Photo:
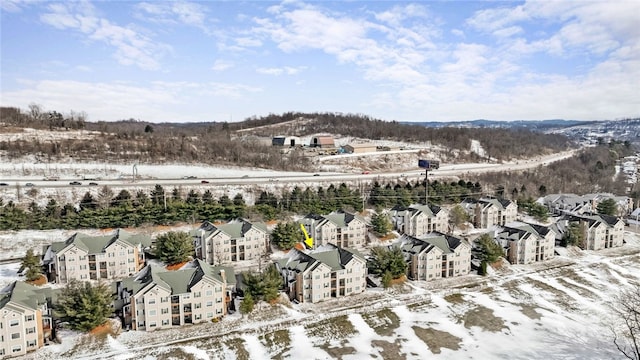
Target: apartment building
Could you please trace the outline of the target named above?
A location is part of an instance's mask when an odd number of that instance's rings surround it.
[[[257,259],[267,253],[269,249],[269,235],[265,224],[261,223],[251,223],[243,219],[237,219],[230,222],[222,224],[216,224],[206,221],[193,233],[196,257],[205,261],[206,263],[218,265],[231,263],[235,263],[240,261]]]
[[[478,228],[489,228],[495,226],[502,226],[511,222],[516,221],[517,215],[517,205],[516,203],[506,199],[484,198],[478,199],[466,198],[460,205],[467,211],[474,226]]]
[[[55,242],[48,246],[44,252],[43,261],[49,281],[54,281],[58,283],[66,283],[72,279],[84,281],[88,280],[111,279],[123,278],[136,273],[142,269],[146,262],[144,250],[151,246],[152,241],[149,236],[131,234],[119,228],[112,235],[98,236],[92,236],[76,233],[65,241]]]
[[[212,266],[197,258],[190,266],[186,266],[179,270],[170,271],[158,266],[147,266],[138,275],[116,282],[117,299],[115,303],[116,312],[121,318],[125,327],[134,330],[151,331],[210,321],[215,318],[219,318],[227,314],[232,292],[235,288],[235,275],[232,267]]]
[[[396,207],[392,211],[392,217],[395,228],[401,233],[413,236],[420,236],[427,233],[436,232],[446,232],[448,228],[448,223],[449,219],[448,212],[438,206],[429,204],[430,205],[413,205],[407,208]]]
[[[361,248],[366,245],[367,233],[367,221],[358,214],[354,214],[347,212],[342,211],[324,215],[308,215],[299,222],[304,225],[310,237],[314,238],[314,246],[318,247],[323,245],[332,244],[342,248]]]
[[[504,249],[507,260],[512,264],[528,264],[553,258],[555,254],[555,246],[556,234],[551,228],[540,225],[517,222],[511,222],[495,232],[495,241],[499,243]]]
[[[584,214],[580,215],[574,214],[564,216],[559,222],[567,223],[563,228],[565,229],[573,223],[578,224],[583,237],[582,242],[579,246],[585,250],[600,250],[615,247],[623,246],[624,225],[624,221],[616,217],[599,214]]]
[[[276,261],[276,267],[283,276],[285,289],[291,300],[314,303],[336,298],[362,293],[366,288],[367,267],[365,258],[356,251],[338,247],[332,244],[328,244],[320,247],[313,251],[307,253],[294,249],[290,250],[286,257]]]
[[[415,280],[432,280],[466,275],[470,272],[471,264],[471,246],[466,240],[453,236],[437,232],[431,232],[420,237],[416,237],[405,234],[396,242],[395,246],[399,246],[404,256],[408,266],[407,273],[408,278]]]
[[[20,356],[43,347],[52,338],[52,325],[51,310],[49,306],[51,297],[49,289],[41,289],[20,281],[15,281],[0,291],[0,358]]]

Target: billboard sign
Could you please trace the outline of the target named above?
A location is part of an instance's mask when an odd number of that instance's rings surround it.
[[[438,169],[439,167],[439,161],[433,160],[428,160],[420,159],[418,162],[418,167],[426,169]]]

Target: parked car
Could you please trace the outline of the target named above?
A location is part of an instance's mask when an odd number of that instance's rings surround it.
[[[100,185],[96,182],[90,182],[89,185],[92,186],[97,186]]]
[[[313,174],[313,176],[320,176],[320,174],[316,173],[317,174]]]
[[[209,181],[205,180],[201,180],[201,183],[204,184],[209,184]]]
[[[363,171],[362,174],[370,174],[370,171]]]
[[[6,183],[0,183],[0,186],[8,186],[8,184]]]
[[[81,185],[81,182],[75,181],[73,181],[68,184],[72,185]]]
[[[25,186],[27,187],[31,187],[36,186],[32,183],[26,183]]]

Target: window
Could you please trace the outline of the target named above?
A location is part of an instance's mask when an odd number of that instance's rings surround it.
[[[139,323],[138,321],[138,327],[144,327],[145,325],[144,321],[140,321]]]
[[[10,321],[10,326],[13,326],[11,327],[19,325],[19,320],[15,319]]]
[[[194,306],[195,309],[200,309],[201,307],[201,303],[195,303]]]
[[[150,322],[149,327],[152,328],[156,327],[157,323],[156,325],[156,322]]]
[[[156,310],[150,310],[149,312],[149,316],[156,316]]]
[[[169,325],[169,320],[162,320],[162,325],[164,326]]]
[[[27,342],[27,347],[35,347],[37,344],[36,340],[31,340]]]
[[[207,318],[209,318],[213,317],[213,313],[212,312],[208,312],[206,315]]]
[[[31,334],[35,333],[36,330],[35,327],[30,327],[32,328],[27,328],[26,330],[26,334]]]
[[[168,314],[169,310],[168,308],[165,308],[161,309],[161,314]]]
[[[19,339],[20,337],[20,333],[12,333],[11,335],[11,339]]]
[[[201,292],[198,292],[194,293],[194,298],[202,297],[201,296]]]
[[[207,290],[206,292],[206,296],[212,296],[213,294],[213,290]]]
[[[20,345],[15,345],[17,346],[12,347],[12,352],[14,353],[21,352],[22,350]]]
[[[213,302],[212,301],[208,301],[206,305],[208,307],[212,307],[213,306]]]
[[[131,254],[135,253],[134,252],[134,249],[128,249],[128,253]]]
[[[150,298],[148,302],[150,305],[155,304],[156,300],[155,302],[155,298]]]
[[[197,314],[194,316],[194,320],[199,320],[203,317],[202,316],[201,314]]]
[[[163,303],[168,302],[168,297],[161,297],[161,302]]]
[[[25,321],[33,321],[35,317],[33,316],[35,315],[26,315],[25,317]]]

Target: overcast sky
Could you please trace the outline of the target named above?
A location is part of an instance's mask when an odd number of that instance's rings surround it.
[[[91,121],[133,118],[152,122],[239,121],[249,117],[290,111],[359,113],[386,120],[410,121],[550,119],[614,119],[640,116],[640,1],[437,2],[365,1],[335,2],[323,1],[301,2],[239,1],[167,2],[101,1],[59,2],[51,1],[1,0],[1,105],[25,108],[32,102],[60,112],[85,111]]]

